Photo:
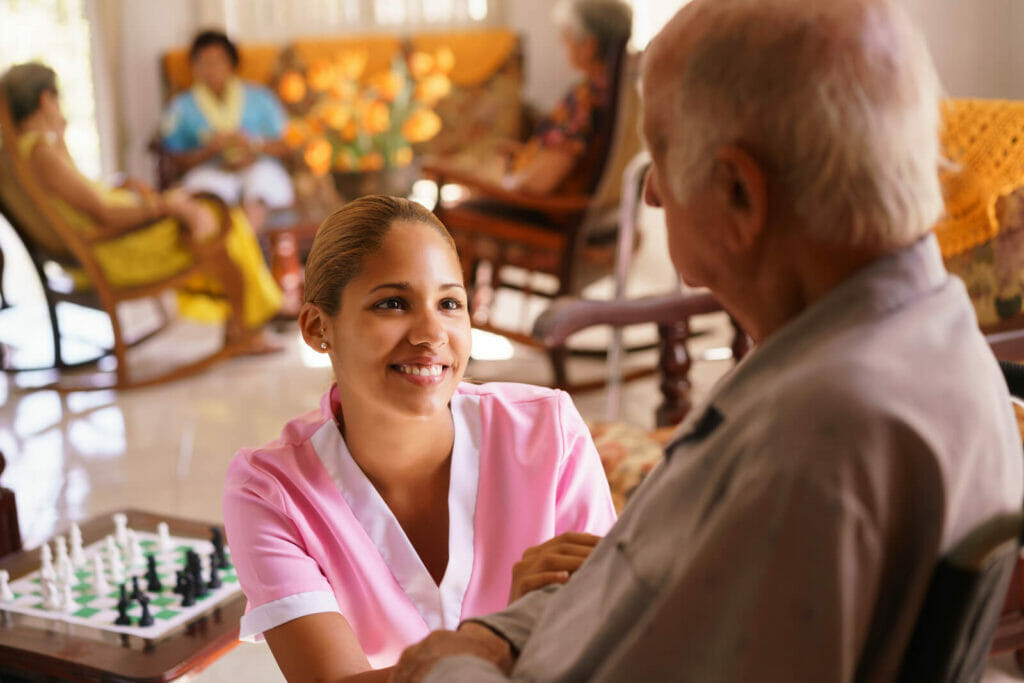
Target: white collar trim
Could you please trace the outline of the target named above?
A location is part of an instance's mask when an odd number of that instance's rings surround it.
[[[335,420],[329,420],[309,439],[318,456],[366,534],[374,544],[396,580],[430,629],[455,629],[461,621],[462,604],[473,568],[474,552],[474,523],[480,468],[481,423],[479,396],[454,394],[451,400],[454,434],[448,502],[449,506],[449,560],[440,585],[436,584],[390,509],[351,456]]]

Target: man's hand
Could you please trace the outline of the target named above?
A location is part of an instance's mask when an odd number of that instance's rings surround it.
[[[509,643],[488,628],[476,623],[469,622],[462,625],[458,631],[436,631],[420,642],[407,648],[395,666],[390,680],[396,683],[415,683],[422,680],[439,660],[445,657],[459,655],[472,655],[493,663],[506,675],[510,673],[515,660]]]
[[[591,534],[576,532],[566,532],[539,545],[528,548],[524,553],[521,560],[513,566],[511,586],[509,600],[510,604],[528,592],[552,583],[565,583],[589,555],[600,538]]]

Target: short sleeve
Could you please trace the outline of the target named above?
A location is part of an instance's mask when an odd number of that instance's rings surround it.
[[[240,454],[229,469],[223,501],[223,511],[228,542],[242,588],[248,600],[247,610],[241,621],[240,639],[255,640],[265,631],[302,616],[315,613],[340,611],[332,589],[317,563],[304,549],[304,544],[288,511],[279,486],[268,473],[261,471]]]
[[[558,404],[559,420],[563,445],[556,495],[556,535],[568,531],[581,531],[603,536],[615,521],[616,517],[608,483],[598,452],[590,435],[590,431],[567,393],[560,391]]]
[[[532,136],[542,147],[568,147],[574,153],[580,153],[593,141],[595,112],[602,104],[595,89],[589,83],[581,83],[574,87],[547,116],[540,121]]]
[[[164,145],[173,152],[180,152],[196,147],[195,134],[189,131],[186,120],[187,116],[185,102],[183,96],[178,96],[171,101],[162,116],[160,127]]]
[[[268,89],[261,87],[251,87],[250,93],[257,107],[259,126],[258,134],[267,138],[277,139],[282,136],[287,119],[286,113],[277,97]]]

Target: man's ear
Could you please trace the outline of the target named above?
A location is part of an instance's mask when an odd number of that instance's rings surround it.
[[[719,195],[727,219],[724,236],[729,247],[738,251],[746,251],[760,238],[765,226],[767,204],[765,175],[760,165],[748,152],[735,145],[727,145],[717,151],[716,166],[713,176],[716,191]]]
[[[328,318],[317,305],[307,302],[299,310],[298,321],[304,342],[313,350],[319,353],[327,351],[321,344],[326,343],[330,346],[330,342],[323,333],[329,328]]]

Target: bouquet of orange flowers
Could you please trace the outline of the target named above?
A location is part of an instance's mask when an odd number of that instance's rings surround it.
[[[441,121],[432,108],[450,91],[449,74],[455,59],[448,48],[433,53],[417,52],[394,58],[390,70],[364,77],[368,54],[358,51],[343,52],[334,59],[316,62],[306,69],[292,68],[282,73],[277,85],[278,94],[293,115],[283,137],[289,146],[302,151],[303,158],[314,174],[323,175],[331,171],[371,171],[408,166],[413,160],[413,145],[431,139],[440,131]]]

